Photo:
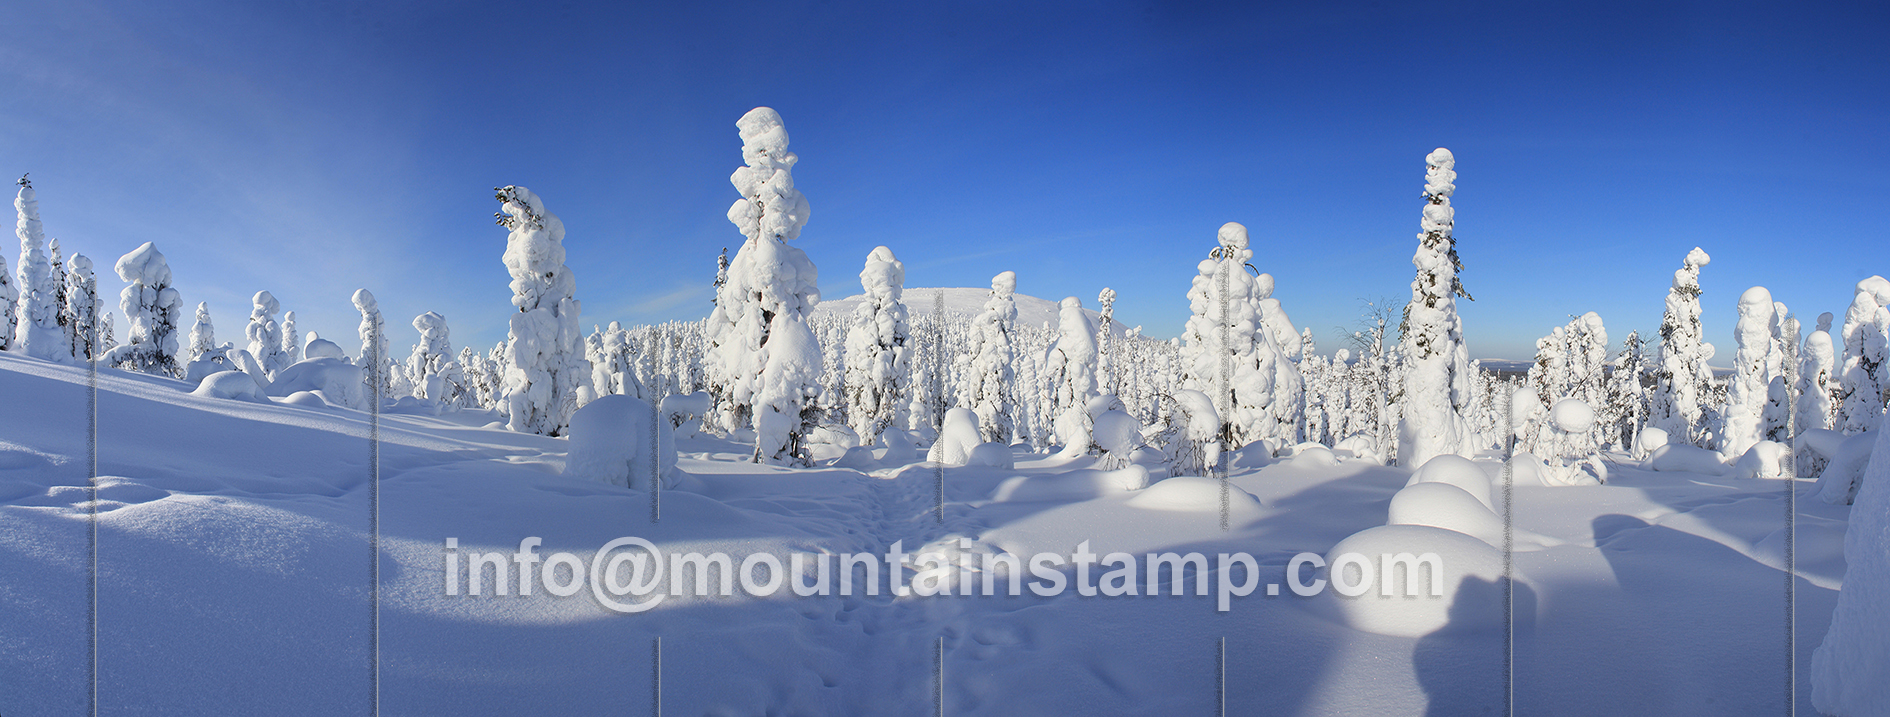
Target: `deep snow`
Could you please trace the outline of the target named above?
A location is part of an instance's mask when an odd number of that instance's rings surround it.
[[[653,639],[662,637],[662,707],[666,714],[931,714],[935,639],[944,638],[944,703],[949,714],[1214,714],[1221,641],[1225,637],[1227,714],[1500,714],[1503,634],[1483,629],[1394,638],[1345,627],[1329,599],[1257,591],[1218,613],[1211,596],[905,597],[674,597],[645,614],[608,613],[589,597],[443,595],[442,544],[451,536],[462,550],[513,552],[528,535],[583,558],[614,537],[642,536],[669,551],[882,552],[897,540],[911,553],[969,538],[974,552],[1071,553],[1084,540],[1093,552],[1248,552],[1260,561],[1262,583],[1279,583],[1296,552],[1326,553],[1346,537],[1386,523],[1391,500],[1412,472],[1312,452],[1272,463],[1246,450],[1231,459],[1232,529],[1222,533],[1213,481],[1176,478],[1141,490],[1017,491],[1024,483],[1108,485],[1089,460],[1016,452],[1014,468],[946,467],[944,520],[932,513],[937,468],[928,464],[793,469],[749,463],[752,445],[700,436],[678,438],[680,482],[661,496],[661,523],[651,523],[650,494],[562,474],[569,442],[490,427],[494,413],[381,416],[381,701],[387,714],[643,713],[652,706]],[[182,382],[103,369],[98,377],[100,712],[115,714],[331,714],[364,712],[369,700],[368,414],[349,409],[198,397]],[[1620,458],[1605,486],[1514,488],[1516,527],[1553,540],[1517,545],[1516,705],[1522,714],[1705,715],[1783,712],[1786,697],[1782,546],[1785,481],[1645,470]],[[87,702],[86,370],[0,353],[0,397],[19,410],[0,411],[0,715],[78,714]],[[1800,497],[1796,548],[1798,709],[1810,715],[1809,657],[1826,632],[1844,570],[1842,540],[1849,508]],[[1500,477],[1499,462],[1475,464]]]

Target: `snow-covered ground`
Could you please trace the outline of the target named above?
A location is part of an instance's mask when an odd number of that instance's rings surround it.
[[[494,414],[384,415],[380,429],[380,554],[369,553],[369,418],[359,411],[197,397],[184,382],[105,369],[98,377],[98,678],[102,714],[360,714],[371,699],[369,576],[372,559],[381,567],[379,695],[387,714],[644,714],[654,706],[655,640],[661,638],[661,708],[665,714],[932,714],[936,650],[943,639],[943,701],[947,714],[1213,714],[1223,698],[1227,714],[1501,714],[1506,700],[1502,632],[1446,630],[1410,639],[1347,628],[1326,595],[1310,598],[1258,590],[1219,613],[1211,596],[890,596],[882,574],[879,596],[672,597],[643,614],[608,612],[587,593],[569,596],[444,595],[443,544],[456,537],[459,551],[515,551],[523,537],[543,538],[539,552],[589,555],[614,537],[643,536],[667,552],[882,553],[897,541],[909,554],[969,539],[973,552],[1072,553],[1085,540],[1093,553],[1251,553],[1261,564],[1261,584],[1284,584],[1287,561],[1386,522],[1388,504],[1411,472],[1314,452],[1274,462],[1245,451],[1232,463],[1235,497],[1224,532],[1218,503],[1146,500],[1155,488],[1085,497],[1058,476],[1091,463],[1017,451],[1015,468],[945,467],[943,519],[933,510],[940,469],[928,463],[792,469],[745,463],[753,447],[706,437],[680,438],[682,487],[661,493],[661,522],[651,520],[651,494],[562,476],[567,441],[487,427]],[[1606,486],[1514,489],[1515,526],[1561,544],[1519,552],[1514,697],[1519,714],[1704,715],[1779,713],[1786,709],[1787,624],[1781,539],[1787,482],[1646,471],[1622,458]],[[0,715],[79,714],[87,703],[87,373],[0,352]],[[1842,575],[1846,507],[1798,500],[1797,709],[1812,714],[1806,666],[1828,626]],[[910,290],[915,312],[930,310],[923,290]]]

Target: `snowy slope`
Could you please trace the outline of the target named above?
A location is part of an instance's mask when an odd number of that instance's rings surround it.
[[[588,597],[443,595],[443,540],[457,537],[460,551],[514,551],[525,536],[585,558],[611,538],[641,535],[667,551],[878,552],[899,541],[907,553],[968,538],[975,552],[1071,552],[1085,540],[1093,552],[1251,552],[1265,582],[1281,583],[1286,560],[1385,522],[1390,498],[1410,477],[1405,470],[1312,457],[1272,463],[1243,454],[1229,482],[1249,494],[1223,532],[1217,511],[1137,501],[1141,494],[994,501],[994,491],[1016,475],[1067,486],[1073,462],[1019,452],[1017,469],[944,468],[945,514],[932,513],[938,472],[925,464],[795,470],[744,463],[749,448],[705,437],[680,440],[685,489],[663,493],[661,523],[650,522],[650,495],[560,476],[566,442],[482,427],[492,415],[385,416],[381,431],[381,552],[368,551],[368,422],[362,412],[197,398],[180,382],[107,370],[99,378],[99,658],[103,714],[358,714],[367,711],[370,685],[369,560],[382,566],[380,700],[388,715],[647,712],[653,702],[654,639],[662,638],[661,700],[665,714],[930,714],[936,641],[944,639],[944,702],[950,715],[1214,714],[1222,642],[1225,638],[1227,714],[1480,714],[1502,705],[1501,634],[1471,633],[1399,638],[1358,632],[1334,620],[1327,599],[1255,593],[1216,613],[1213,596],[891,597],[883,574],[879,596],[674,597],[645,614],[612,614]],[[1784,482],[1647,471],[1620,465],[1610,486],[1515,489],[1517,525],[1565,544],[1517,555],[1524,620],[1516,644],[1518,709],[1525,714],[1698,715],[1783,712],[1784,577],[1777,567]],[[0,715],[79,714],[87,703],[86,371],[0,353],[0,620]],[[1811,714],[1803,668],[1827,628],[1841,576],[1846,508],[1801,499],[1797,540],[1799,709]]]

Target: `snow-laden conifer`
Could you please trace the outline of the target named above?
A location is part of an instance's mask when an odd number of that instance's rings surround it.
[[[849,421],[862,446],[879,445],[879,435],[889,427],[902,427],[909,397],[910,367],[912,347],[908,310],[903,301],[904,266],[887,247],[881,246],[870,251],[859,276],[865,299],[855,310],[845,340],[844,400]]]
[[[266,373],[274,374],[286,366],[282,352],[283,335],[275,315],[280,311],[280,304],[271,293],[265,290],[254,295],[252,302],[252,313],[244,331],[248,342],[247,349]]]
[[[510,364],[505,375],[504,399],[498,404],[513,431],[561,436],[578,404],[580,391],[590,386],[591,368],[583,353],[583,337],[578,320],[582,305],[574,296],[575,279],[565,263],[564,226],[559,218],[547,210],[539,197],[523,186],[496,188],[496,198],[503,203],[496,222],[510,230],[503,259],[511,278],[512,303],[519,311],[511,315],[508,339]]]
[[[1090,450],[1092,418],[1088,409],[1090,399],[1098,395],[1095,378],[1096,346],[1095,342],[1096,328],[1077,297],[1066,297],[1060,305],[1058,338],[1044,355],[1045,378],[1050,388],[1051,409],[1057,436],[1063,446],[1063,456],[1082,455]]]
[[[194,361],[202,357],[205,353],[217,348],[213,324],[207,302],[200,302],[195,311],[194,322],[190,331],[187,357],[189,361]]]
[[[1733,374],[1728,389],[1728,401],[1723,413],[1726,426],[1718,448],[1724,457],[1737,458],[1762,439],[1764,413],[1768,399],[1769,385],[1778,371],[1771,363],[1778,356],[1773,342],[1774,303],[1768,290],[1763,287],[1752,287],[1741,295],[1737,307],[1738,319],[1734,327],[1735,351],[1733,359]]]
[[[58,322],[60,307],[58,300],[59,288],[56,284],[46,249],[46,241],[36,199],[36,192],[24,175],[18,182],[20,187],[14,203],[18,216],[16,231],[21,247],[18,270],[18,291],[17,328],[14,335],[14,350],[49,361],[64,361],[70,357],[70,344]]]
[[[1279,352],[1265,332],[1254,286],[1255,277],[1246,270],[1253,254],[1245,226],[1229,221],[1217,233],[1218,246],[1199,264],[1188,295],[1192,315],[1184,326],[1180,351],[1182,388],[1198,391],[1212,400],[1222,426],[1221,439],[1231,450],[1268,437],[1273,423],[1271,411]]]
[[[0,255],[0,350],[11,350],[14,343],[15,333],[18,321],[17,308],[19,293],[14,284],[4,255]]]
[[[1712,376],[1706,362],[1713,350],[1702,339],[1699,273],[1701,268],[1710,262],[1709,255],[1696,246],[1686,257],[1682,267],[1675,271],[1660,330],[1661,341],[1658,361],[1655,366],[1655,387],[1650,403],[1649,425],[1666,431],[1672,443],[1697,445],[1703,438],[1702,402],[1710,391]]]
[[[66,289],[63,293],[65,302],[61,315],[61,324],[67,327],[71,342],[70,353],[75,361],[84,362],[99,356],[101,351],[98,334],[98,318],[101,302],[97,293],[97,281],[92,261],[82,254],[74,254],[68,263],[68,269],[65,273]]]
[[[726,214],[746,238],[730,265],[709,323],[711,381],[718,386],[725,429],[734,430],[752,422],[756,432],[755,461],[781,464],[807,462],[802,444],[810,429],[822,371],[822,354],[806,317],[819,301],[817,269],[802,250],[787,243],[797,238],[808,217],[808,202],[793,184],[791,170],[799,158],[788,150],[789,137],[776,111],[762,106],[747,113],[737,122],[745,165],[736,169],[729,180],[741,195]]]
[[[959,391],[959,404],[977,413],[984,442],[1011,443],[1016,435],[1015,415],[1016,355],[1016,274],[1006,270],[993,277],[989,297],[981,313],[972,323],[965,354],[967,365],[962,374],[963,384]]]
[[[1439,455],[1460,455],[1470,448],[1470,430],[1464,415],[1471,402],[1469,359],[1455,300],[1459,296],[1470,300],[1457,275],[1462,268],[1453,240],[1454,212],[1449,200],[1454,192],[1454,157],[1447,149],[1439,148],[1426,156],[1427,173],[1418,249],[1412,259],[1417,271],[1401,328],[1403,352],[1407,363],[1403,384],[1397,461],[1402,465],[1415,468]]]
[[[450,405],[459,405],[459,399],[465,388],[464,370],[455,359],[450,347],[450,332],[445,317],[435,312],[427,312],[415,317],[412,324],[421,336],[407,360],[406,372],[414,385],[413,396],[444,402]]]
[[[1853,302],[1846,313],[1842,327],[1843,347],[1843,363],[1839,373],[1839,389],[1836,428],[1849,436],[1875,428],[1885,405],[1886,386],[1890,386],[1890,319],[1890,282],[1879,276],[1872,276],[1856,283]]]
[[[352,296],[352,302],[363,317],[357,332],[363,346],[355,362],[362,370],[366,390],[364,394],[368,399],[392,397],[389,371],[388,342],[385,330],[385,324],[376,300],[371,292],[364,288],[356,291]]]
[[[120,258],[115,266],[116,273],[128,284],[122,292],[120,305],[131,325],[126,343],[111,350],[105,359],[108,364],[149,373],[172,375],[177,373],[178,332],[181,316],[181,301],[177,291],[171,286],[172,274],[164,257],[150,241]],[[109,341],[109,327],[104,332]]]

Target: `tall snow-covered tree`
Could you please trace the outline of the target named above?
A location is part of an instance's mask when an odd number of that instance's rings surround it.
[[[845,373],[843,390],[848,418],[862,445],[878,445],[880,434],[889,427],[902,426],[910,394],[910,369],[912,346],[908,309],[903,302],[904,267],[889,248],[880,245],[870,252],[859,276],[865,298],[854,312],[845,340]]]
[[[281,325],[281,332],[282,338],[278,353],[278,363],[284,368],[301,360],[303,348],[300,334],[296,327],[295,312],[289,311],[284,313]]]
[[[495,190],[503,210],[496,214],[498,224],[510,230],[503,259],[511,278],[512,302],[520,311],[511,315],[508,346],[511,356],[500,407],[513,431],[561,436],[578,406],[579,393],[589,385],[591,368],[583,353],[583,336],[578,321],[582,305],[574,296],[575,282],[571,270],[565,265],[564,226],[559,218],[547,211],[539,197],[523,186],[508,186]]]
[[[1045,354],[1045,378],[1050,388],[1051,409],[1057,436],[1063,442],[1063,455],[1082,455],[1090,450],[1091,422],[1088,406],[1090,399],[1098,395],[1095,373],[1097,354],[1095,339],[1097,329],[1083,309],[1078,297],[1066,297],[1060,305],[1058,338]]]
[[[187,357],[189,361],[199,360],[204,354],[217,348],[214,330],[207,302],[201,302],[196,309],[194,322],[190,331]]]
[[[69,358],[70,344],[58,322],[60,307],[58,300],[59,287],[55,284],[34,188],[24,175],[18,182],[20,188],[14,203],[18,216],[16,231],[21,247],[18,271],[19,297],[14,349],[34,357],[52,361],[62,361]]]
[[[282,353],[283,335],[275,316],[280,309],[279,302],[266,290],[255,293],[252,303],[252,311],[245,333],[248,340],[247,349],[266,373],[272,375],[286,366]]]
[[[1764,411],[1768,399],[1769,385],[1778,372],[1771,363],[1777,356],[1773,338],[1774,303],[1768,290],[1763,287],[1752,287],[1741,295],[1737,307],[1738,319],[1733,330],[1736,346],[1733,362],[1734,373],[1728,388],[1728,402],[1723,412],[1725,428],[1718,447],[1723,456],[1737,458],[1762,439]]]
[[[117,338],[115,333],[113,316],[111,312],[106,312],[100,321],[100,345],[106,356],[109,356],[110,352],[118,346]]]
[[[75,254],[70,258],[69,268],[65,273],[66,289],[63,293],[65,303],[61,312],[61,323],[66,329],[71,342],[69,351],[74,360],[81,362],[89,361],[101,353],[97,332],[97,321],[101,303],[97,293],[97,283],[92,261],[82,254]]]
[[[1837,412],[1837,429],[1848,435],[1874,429],[1885,406],[1886,389],[1890,387],[1890,282],[1878,275],[1857,282],[1853,302],[1846,313],[1842,329],[1843,345],[1843,362],[1839,375],[1839,390]]]
[[[182,304],[177,291],[171,286],[172,275],[165,258],[150,241],[120,258],[115,266],[116,273],[129,285],[122,291],[120,305],[131,323],[127,343],[111,350],[104,361],[108,364],[160,375],[177,374],[178,331]]]
[[[1837,387],[1834,344],[1829,331],[1830,313],[1821,315],[1822,329],[1811,332],[1805,338],[1798,371],[1797,404],[1794,412],[1795,434],[1801,434],[1809,429],[1831,429]]]
[[[77,327],[68,323],[66,311],[68,307],[68,268],[58,238],[48,238],[48,247],[51,281],[54,287],[54,303],[57,310],[56,321],[64,337],[64,345],[69,349],[77,342],[76,331]]]
[[[989,296],[980,315],[973,320],[964,354],[965,367],[961,374],[963,384],[959,391],[959,405],[972,410],[978,415],[983,441],[1009,443],[1017,436],[1015,387],[1018,383],[1016,368],[1016,273],[1005,270],[992,278]]]
[[[1645,343],[1636,332],[1630,332],[1622,345],[1622,351],[1614,361],[1607,385],[1607,410],[1604,415],[1612,418],[1612,423],[1603,425],[1606,440],[1624,447],[1639,456],[1638,437],[1645,420],[1645,390],[1642,383],[1646,362]]]
[[[1248,261],[1252,256],[1247,229],[1237,222],[1227,222],[1217,233],[1218,246],[1199,264],[1188,295],[1192,315],[1184,326],[1180,351],[1182,388],[1198,391],[1209,398],[1222,425],[1220,439],[1229,450],[1271,437],[1273,396],[1279,352],[1264,329],[1254,285],[1255,277],[1248,273]]]
[[[1654,369],[1656,382],[1650,404],[1649,426],[1664,429],[1673,443],[1698,445],[1706,436],[1702,425],[1702,401],[1710,391],[1712,376],[1706,360],[1712,355],[1711,345],[1702,341],[1699,268],[1710,263],[1710,256],[1697,246],[1687,256],[1681,268],[1675,271],[1660,330],[1661,341],[1658,362]]]
[[[1463,336],[1463,325],[1456,309],[1455,297],[1472,298],[1464,289],[1457,274],[1463,269],[1453,241],[1454,211],[1449,201],[1454,191],[1454,157],[1447,149],[1439,148],[1426,156],[1427,169],[1419,246],[1412,260],[1417,272],[1401,326],[1403,353],[1408,364],[1403,383],[1398,453],[1398,464],[1415,468],[1439,455],[1459,455],[1472,448],[1465,413],[1471,401],[1469,358]]]
[[[364,288],[356,291],[352,296],[352,302],[363,318],[357,331],[363,345],[355,362],[362,370],[365,390],[364,397],[371,401],[377,397],[384,398],[393,397],[389,368],[388,345],[384,321],[375,298],[369,290]]]
[[[18,319],[17,306],[19,291],[14,285],[5,257],[0,254],[0,351],[11,350],[13,346]]]
[[[445,402],[450,405],[459,405],[459,400],[465,389],[465,377],[462,367],[454,358],[450,345],[450,335],[445,317],[435,312],[427,312],[416,317],[412,322],[421,339],[414,347],[408,360],[406,370],[414,386],[413,396]]]
[[[730,181],[741,195],[726,214],[746,238],[731,264],[709,322],[711,381],[719,387],[726,429],[733,430],[752,421],[756,434],[755,462],[803,465],[809,460],[801,446],[812,427],[822,368],[822,355],[806,317],[819,301],[817,270],[802,250],[787,243],[797,238],[809,215],[808,202],[793,184],[791,172],[799,157],[788,150],[789,137],[777,112],[759,106],[737,121],[744,165],[734,171]]]
[[[1303,357],[1300,337],[1278,299],[1271,296],[1276,282],[1270,274],[1262,273],[1254,278],[1254,296],[1262,330],[1262,340],[1271,345],[1277,357],[1274,363],[1273,399],[1267,410],[1273,421],[1264,433],[1282,445],[1294,445],[1302,441],[1305,399],[1299,364]]]
[[[1098,352],[1097,371],[1099,390],[1110,395],[1118,395],[1118,390],[1112,351],[1113,306],[1117,296],[1116,292],[1111,288],[1105,287],[1098,295],[1099,317],[1099,332],[1097,338]]]

